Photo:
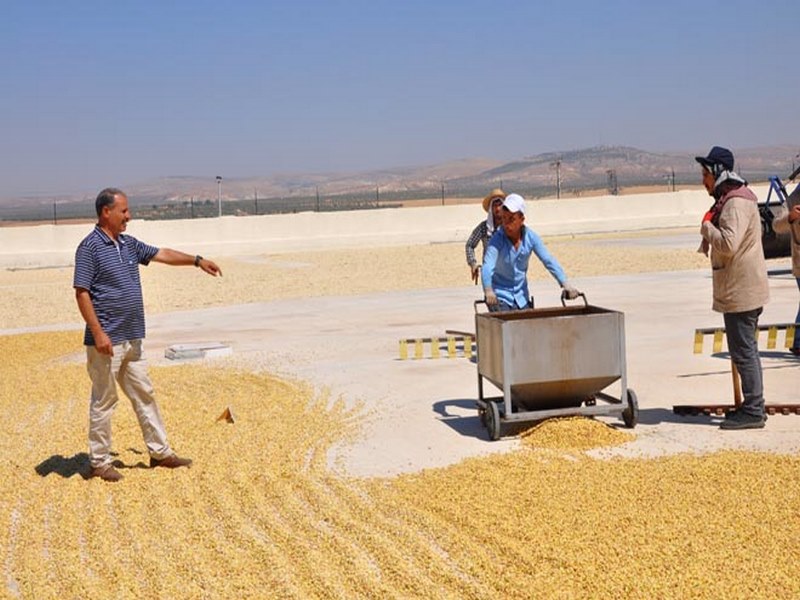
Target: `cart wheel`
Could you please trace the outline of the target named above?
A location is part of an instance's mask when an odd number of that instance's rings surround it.
[[[486,424],[489,435],[489,439],[492,441],[496,441],[500,438],[501,428],[499,408],[496,402],[491,401],[487,403],[488,405],[486,411]]]
[[[629,388],[627,391],[627,395],[628,407],[623,410],[622,416],[625,426],[629,428],[634,428],[638,422],[639,410],[637,396],[633,390]]]

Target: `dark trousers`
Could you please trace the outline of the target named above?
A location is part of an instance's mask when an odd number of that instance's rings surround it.
[[[759,317],[763,309],[759,308],[750,311],[723,314],[726,332],[726,337],[731,358],[740,375],[743,398],[741,409],[745,413],[756,416],[764,416],[763,380],[762,369],[756,336]]]

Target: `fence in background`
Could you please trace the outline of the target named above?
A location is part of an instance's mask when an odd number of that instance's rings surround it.
[[[491,188],[501,186],[521,194],[527,199],[555,198],[555,188],[550,183],[538,185],[528,182],[507,180],[464,183],[445,182],[422,189],[385,192],[379,186],[371,190],[352,194],[327,194],[321,189],[312,195],[293,194],[282,197],[258,197],[257,190],[249,197],[236,199],[222,198],[222,215],[256,215],[363,210],[437,204],[446,205],[458,204],[480,198]],[[78,202],[43,198],[38,198],[0,207],[0,221],[31,221],[55,223],[73,220],[95,220],[93,199]],[[218,217],[219,209],[216,196],[202,198],[192,197],[167,201],[160,197],[137,196],[131,192],[129,199],[134,218],[149,220],[167,220]],[[561,189],[561,198],[573,198],[591,194],[598,195],[606,193],[603,181],[593,186]],[[660,180],[618,182],[621,187],[649,186],[663,190],[668,186]],[[677,181],[684,185],[689,182]]]

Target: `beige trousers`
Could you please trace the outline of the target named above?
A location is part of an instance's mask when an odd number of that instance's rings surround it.
[[[89,455],[91,466],[97,468],[112,462],[111,450],[112,446],[111,419],[118,400],[117,382],[130,400],[138,420],[150,456],[157,459],[164,458],[172,453],[168,443],[164,424],[154,397],[154,391],[147,372],[147,362],[143,355],[142,339],[113,345],[113,356],[100,354],[94,346],[87,346],[87,368],[92,384],[92,388],[89,412]]]

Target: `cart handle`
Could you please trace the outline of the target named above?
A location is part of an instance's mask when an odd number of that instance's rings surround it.
[[[567,298],[566,295],[566,291],[562,291],[561,296],[561,300],[562,306],[566,307],[566,302]],[[578,295],[578,297],[583,299],[585,306],[588,307],[588,301],[585,294],[581,292]]]

